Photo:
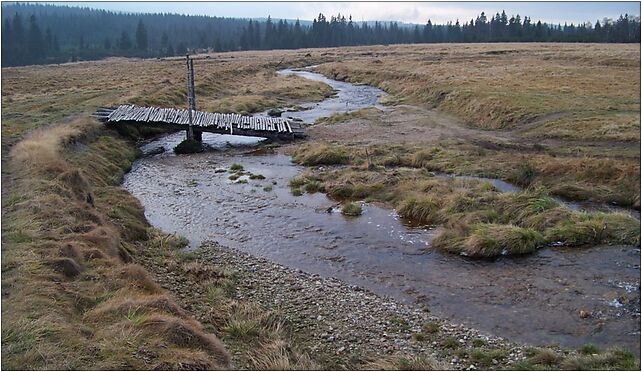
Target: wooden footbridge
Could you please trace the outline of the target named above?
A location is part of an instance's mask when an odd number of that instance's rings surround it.
[[[190,122],[190,113],[188,109],[161,108],[155,107],[144,107],[132,105],[122,105],[115,107],[100,107],[92,116],[109,125],[128,125],[181,130],[189,130],[190,125],[196,140],[201,140],[202,131],[221,134],[262,137],[273,139],[288,140],[305,137],[304,132],[300,125],[280,117],[258,116],[247,116],[230,113],[226,114],[197,111],[191,111],[191,126]]]
[[[247,116],[231,113],[211,113],[196,110],[194,87],[194,76],[193,61],[187,54],[186,58],[187,76],[187,109],[149,107],[143,107],[132,105],[122,105],[114,107],[101,107],[91,115],[109,125],[127,125],[178,130],[186,130],[187,138],[202,141],[202,132],[247,136],[262,137],[271,139],[288,140],[305,137],[303,129],[300,124],[281,117],[257,116]]]

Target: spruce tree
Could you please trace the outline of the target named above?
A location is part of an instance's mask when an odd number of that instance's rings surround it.
[[[37,63],[41,62],[45,55],[45,48],[46,48],[42,34],[38,25],[36,19],[35,15],[31,15],[29,23],[29,29],[27,41],[27,49],[28,63]]]
[[[142,51],[146,51],[148,46],[148,40],[147,31],[142,21],[142,19],[140,19],[137,26],[136,31],[136,45],[138,50]]]
[[[126,31],[122,31],[119,41],[119,49],[123,50],[124,51],[131,49],[132,45],[132,43],[128,33]]]

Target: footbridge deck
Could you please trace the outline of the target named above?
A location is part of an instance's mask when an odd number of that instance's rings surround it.
[[[304,131],[300,124],[281,117],[253,116],[247,116],[231,113],[213,113],[193,110],[192,115],[192,127],[195,132],[206,132],[247,136],[264,137],[272,139],[289,140],[305,137]],[[187,130],[190,123],[189,110],[183,109],[148,107],[144,107],[133,105],[122,105],[115,107],[100,107],[92,116],[109,125],[129,125],[175,129],[180,130]]]

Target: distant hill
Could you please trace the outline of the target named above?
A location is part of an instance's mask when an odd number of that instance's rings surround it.
[[[466,23],[432,24],[429,19],[425,25],[415,25],[395,22],[358,22],[343,16],[332,16],[328,18],[321,14],[313,21],[231,18],[188,15],[114,12],[80,7],[21,3],[6,4],[2,4],[2,66],[12,66],[98,59],[110,56],[150,57],[180,55],[196,50],[225,51],[255,49],[286,49],[362,45],[408,43],[465,42],[524,42],[537,41],[560,42],[640,42],[640,18],[623,15],[618,20],[604,24],[554,25],[532,21],[529,17],[507,16],[504,12],[489,16],[482,13],[473,21]]]

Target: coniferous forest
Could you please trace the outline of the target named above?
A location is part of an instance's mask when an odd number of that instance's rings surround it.
[[[320,13],[312,22],[264,19],[258,20],[170,14],[137,14],[113,12],[86,8],[37,4],[11,4],[2,6],[2,67],[99,59],[111,56],[144,57],[159,57],[179,55],[196,51],[220,51],[284,49],[408,43],[529,42],[569,42],[640,43],[640,18],[623,14],[616,20],[604,19],[584,24],[549,24],[533,20],[529,16],[509,15],[502,11],[493,15],[482,13],[474,19],[435,24],[428,19],[424,25],[413,25],[394,22],[354,22],[350,16],[337,15],[329,18]]]

